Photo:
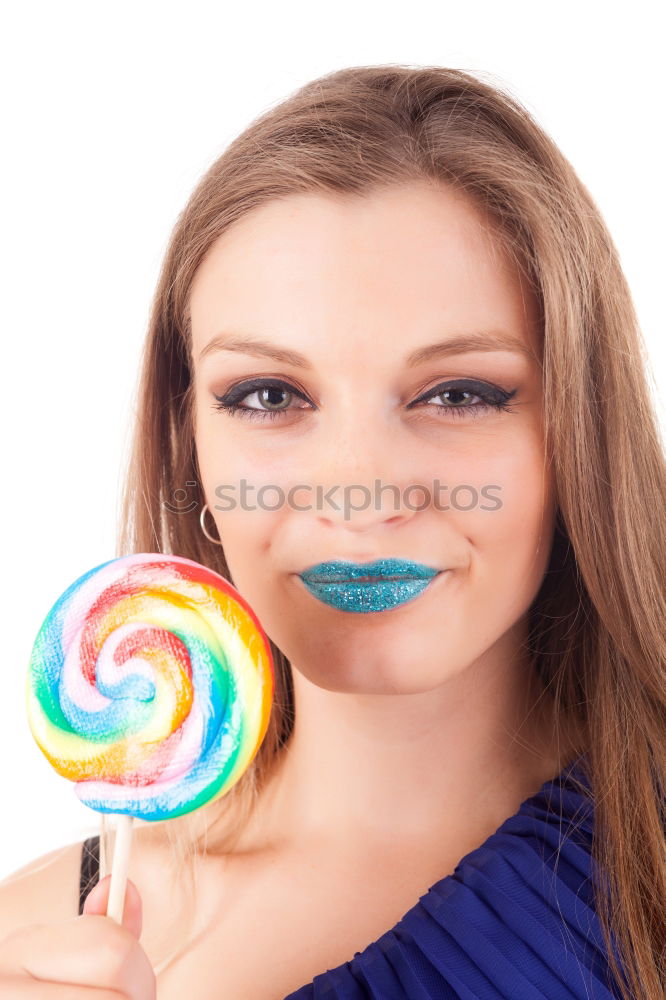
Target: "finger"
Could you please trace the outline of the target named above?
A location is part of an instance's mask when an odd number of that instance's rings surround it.
[[[9,978],[1,977],[0,982],[0,1000],[49,1000],[127,1000],[127,995],[114,990],[101,989],[65,984],[37,982],[24,976],[20,978]]]
[[[14,931],[0,943],[0,967],[19,978],[27,975],[46,984],[54,983],[115,991],[123,995],[124,1000],[154,1000],[156,988],[155,975],[148,957],[135,937],[128,929],[105,916],[97,915],[81,915],[56,924],[37,924]]]
[[[137,886],[128,878],[126,884],[122,923],[138,940],[141,934],[142,926],[142,901]],[[83,914],[96,915],[106,915],[110,889],[111,875],[107,875],[97,883],[87,896],[84,905]]]

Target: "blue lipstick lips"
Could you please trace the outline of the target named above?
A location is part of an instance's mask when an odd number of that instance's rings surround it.
[[[337,560],[319,563],[300,573],[301,579],[313,595],[323,602],[341,610],[353,612],[375,612],[387,610],[405,603],[419,595],[440,571],[420,563],[390,558],[363,564]]]

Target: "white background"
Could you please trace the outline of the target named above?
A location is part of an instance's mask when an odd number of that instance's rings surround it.
[[[1,829],[0,878],[49,850],[97,831],[97,816],[79,802],[70,784],[54,772],[31,738],[24,710],[24,684],[32,643],[45,615],[60,593],[84,571],[114,556],[117,498],[139,355],[158,269],[170,230],[202,172],[252,119],[309,80],[342,66],[388,63],[445,65],[492,74],[527,106],[563,150],[599,205],[621,254],[650,354],[661,421],[665,425],[666,352],[664,338],[663,56],[656,3],[636,2],[614,8],[605,2],[542,4],[512,0],[469,3],[289,2],[247,5],[198,2],[24,2],[2,15],[0,50],[2,108],[2,378],[4,579],[3,715],[0,736],[4,805]]]

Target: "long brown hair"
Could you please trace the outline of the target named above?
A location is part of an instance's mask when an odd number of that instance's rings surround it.
[[[203,176],[175,224],[156,290],[140,374],[135,429],[122,506],[117,554],[158,551],[191,557],[231,579],[222,548],[209,542],[200,531],[199,514],[203,502],[193,431],[192,382],[188,297],[194,275],[208,249],[237,219],[271,199],[310,191],[362,196],[380,187],[418,181],[454,185],[492,215],[501,239],[532,286],[540,307],[546,456],[554,468],[558,506],[550,564],[529,613],[529,641],[534,664],[561,713],[573,714],[582,727],[589,776],[595,795],[594,859],[609,876],[609,895],[598,890],[598,909],[614,976],[623,981],[611,947],[611,929],[628,977],[621,996],[656,999],[663,994],[666,945],[665,796],[665,600],[666,558],[664,449],[648,383],[651,373],[631,297],[612,239],[590,194],[552,140],[509,92],[479,75],[449,68],[389,65],[345,68],[314,80],[252,122]],[[292,730],[294,710],[290,663],[272,643],[276,672],[275,698],[269,729],[254,763],[228,795],[202,810],[206,832],[186,840],[193,850],[218,827],[220,848],[243,823]],[[187,485],[197,508],[189,514],[172,512],[174,491]]]

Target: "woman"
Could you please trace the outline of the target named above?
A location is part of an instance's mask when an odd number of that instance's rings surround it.
[[[135,438],[118,553],[168,551],[200,561],[226,576],[250,603],[268,634],[278,670],[271,724],[254,764],[228,796],[192,815],[136,830],[124,927],[86,919],[105,912],[106,878],[88,895],[98,843],[85,842],[81,920],[14,931],[0,948],[0,971],[29,994],[57,981],[139,997],[171,997],[414,997],[659,997],[664,987],[664,459],[631,300],[612,241],[590,196],[558,149],[514,99],[462,70],[390,67],[351,67],[316,80],[251,124],[206,173],[179,219],[165,257],[145,350]],[[1,912],[22,895],[24,917],[53,916],[29,871],[6,888]],[[95,941],[112,942],[116,962],[89,962]],[[58,862],[61,895],[79,845]]]

